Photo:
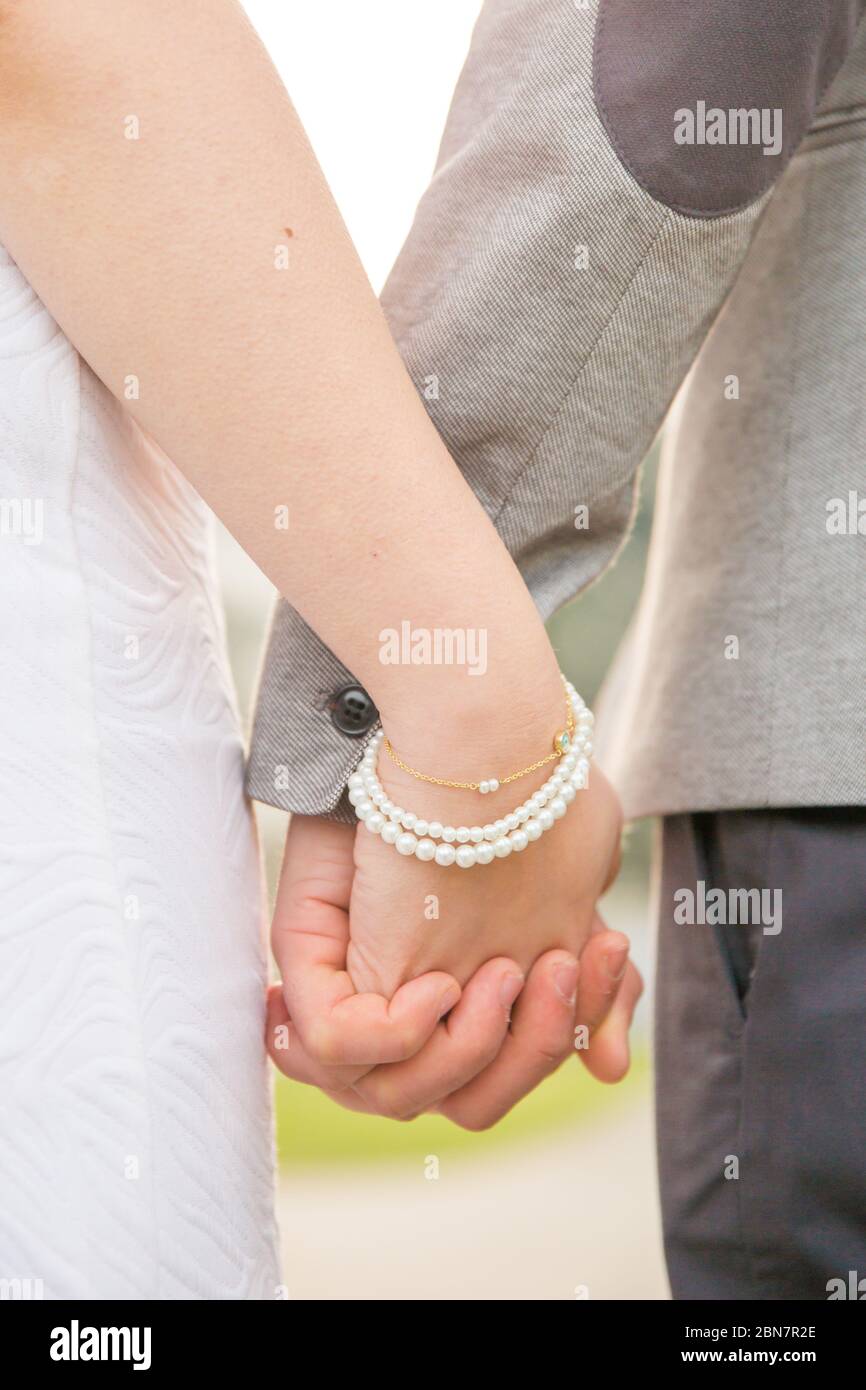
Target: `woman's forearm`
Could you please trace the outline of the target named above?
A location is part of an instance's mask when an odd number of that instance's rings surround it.
[[[267,575],[374,695],[387,722],[413,757],[423,749],[410,727],[440,708],[446,724],[458,708],[479,754],[500,685],[510,693],[501,721],[513,731],[516,759],[537,744],[538,718],[549,724],[559,698],[554,661],[532,602],[499,538],[436,434],[394,348],[388,329],[280,80],[234,0],[182,5],[166,0],[33,0],[23,4],[0,2],[0,237],[87,362],[188,477]],[[383,663],[380,632],[404,623],[425,629],[483,631],[490,679],[475,680],[450,666]]]

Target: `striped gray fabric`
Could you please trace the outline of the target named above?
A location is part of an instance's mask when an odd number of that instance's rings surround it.
[[[651,197],[622,166],[595,107],[592,70],[597,3],[584,10],[561,0],[487,0],[453,102],[435,175],[382,299],[395,339],[437,428],[516,559],[544,617],[598,576],[622,543],[632,514],[635,473],[745,260],[753,289],[734,294],[702,355],[663,493],[653,580],[630,648],[633,665],[619,667],[601,737],[630,814],[740,805],[796,804],[822,784],[829,800],[864,799],[866,775],[862,757],[837,768],[819,739],[787,742],[790,726],[833,715],[819,669],[842,674],[840,696],[854,712],[862,694],[866,648],[826,618],[842,582],[852,588],[856,537],[825,544],[809,532],[824,489],[844,490],[855,468],[862,398],[859,332],[866,296],[854,240],[866,162],[853,134],[821,145],[836,117],[866,99],[866,53],[861,34],[808,139],[770,197],[769,231],[756,234],[768,196],[731,216],[688,218]],[[299,813],[348,815],[341,788],[363,750],[331,725],[327,703],[352,677],[288,605],[276,612],[259,692],[247,780],[251,795]],[[761,323],[750,310],[757,284],[783,320],[784,278],[804,292],[796,318],[785,320],[785,338],[755,345]],[[740,664],[717,658],[716,634],[740,636]],[[720,403],[723,372],[740,372],[741,401]],[[824,359],[811,380],[802,344],[818,335]],[[853,712],[831,748],[835,758],[863,721]],[[809,620],[800,636],[794,604],[810,584]],[[844,243],[833,231],[829,213],[841,200]],[[589,507],[589,529],[575,530],[575,507]],[[813,256],[809,266],[789,264],[798,246]],[[721,339],[738,302],[743,324]],[[854,277],[858,293],[839,305]],[[826,463],[815,473],[816,447]]]
[[[672,415],[663,452],[649,567],[638,613],[610,676],[600,708],[599,758],[623,793],[628,815],[717,809],[864,804],[866,795],[866,475],[862,457],[866,430],[866,261],[863,256],[866,185],[866,32],[831,97],[768,206],[734,290],[712,331]],[[862,535],[847,526],[851,492],[863,500]],[[847,518],[843,534],[828,532],[828,506],[836,501]],[[739,399],[726,399],[725,382],[731,373],[738,377]]]

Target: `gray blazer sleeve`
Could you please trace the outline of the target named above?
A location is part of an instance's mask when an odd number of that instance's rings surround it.
[[[434,423],[510,550],[545,618],[600,573],[627,535],[637,469],[737,273],[766,200],[807,130],[861,20],[863,0],[595,0],[486,0],[453,101],[435,172],[381,299],[395,340]],[[291,811],[350,818],[341,790],[375,724],[375,710],[350,673],[289,605],[281,601],[275,614],[258,694],[247,779],[250,795]],[[447,517],[432,519],[430,541],[448,555]]]

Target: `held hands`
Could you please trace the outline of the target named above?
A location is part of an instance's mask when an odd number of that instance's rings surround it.
[[[621,818],[615,794],[596,768],[566,818],[522,855],[467,871],[404,859],[365,830],[297,816],[290,827],[273,926],[273,951],[284,982],[268,993],[267,1042],[272,1059],[287,1076],[315,1085],[349,1108],[405,1119],[433,1109],[471,1130],[491,1126],[574,1050],[599,1080],[618,1081],[628,1068],[628,1026],[642,987],[623,935],[606,929],[594,906],[618,869]],[[388,794],[405,790],[395,768]]]

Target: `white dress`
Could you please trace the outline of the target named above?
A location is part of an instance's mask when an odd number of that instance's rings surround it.
[[[0,248],[0,1034],[0,1275],[13,1295],[50,1298],[249,1299],[279,1297],[274,1214],[271,1116],[263,1039],[263,912],[257,845],[242,787],[243,755],[211,565],[206,508],[171,463],[132,422],[77,355],[6,252]]]

